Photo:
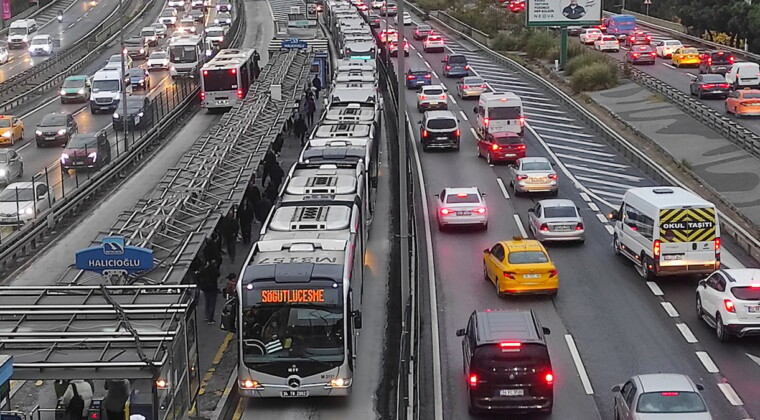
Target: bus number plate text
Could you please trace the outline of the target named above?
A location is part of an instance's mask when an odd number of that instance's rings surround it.
[[[281,391],[281,397],[286,398],[300,398],[307,397],[309,396],[309,392],[305,390],[301,390],[303,391]]]

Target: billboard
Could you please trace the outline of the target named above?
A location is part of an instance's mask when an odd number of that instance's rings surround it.
[[[10,0],[2,0],[2,18],[3,20],[7,20],[11,19],[12,15],[11,8]]]
[[[602,0],[528,0],[528,6],[526,16],[527,22],[527,26],[582,26],[599,24],[602,17]]]

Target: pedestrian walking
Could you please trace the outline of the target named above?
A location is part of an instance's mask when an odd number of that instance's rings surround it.
[[[309,126],[313,125],[314,121],[314,115],[316,111],[316,104],[313,98],[308,98],[306,103],[307,109],[308,124]]]
[[[313,78],[312,84],[315,90],[315,95],[316,99],[319,99],[319,94],[322,88],[322,85],[321,80],[319,77],[319,75],[315,75],[314,80]]]
[[[267,198],[265,194],[258,202],[255,208],[255,215],[257,220],[263,225],[267,218],[271,209],[272,205],[272,201]]]
[[[219,277],[219,272],[215,261],[209,261],[202,272],[199,287],[204,294],[205,302],[205,314],[207,322],[210,325],[215,323],[214,318],[215,312],[216,298],[219,291],[217,282]]]
[[[269,176],[271,185],[274,184],[274,188],[278,191],[285,176],[284,171],[278,162],[274,162],[276,163],[270,168]]]
[[[279,133],[272,144],[272,149],[276,156],[277,157],[279,157],[281,152],[284,140],[284,138],[283,133]]]
[[[229,254],[231,262],[234,264],[236,255],[236,247],[237,237],[239,230],[239,224],[235,214],[236,210],[236,206],[233,206],[222,220],[222,232],[226,245],[228,255]]]
[[[238,209],[237,216],[240,228],[240,230],[244,246],[245,245],[249,245],[251,242],[251,231],[255,216],[254,211],[254,207],[249,204],[248,200],[244,199]]]
[[[126,403],[129,399],[131,393],[129,380],[125,379],[117,379],[113,380],[107,380],[104,386],[107,391],[107,395],[103,401],[103,404],[107,414],[107,420],[125,420],[125,409]]]
[[[278,187],[272,182],[270,182],[267,186],[264,192],[264,197],[271,203],[272,203],[276,202],[278,195]]]
[[[219,265],[221,265],[222,259],[222,255],[219,248],[218,240],[218,236],[215,231],[206,241],[203,252],[203,256],[206,262],[211,261],[215,261]]]
[[[300,145],[303,146],[305,145],[305,138],[307,131],[307,126],[305,121],[302,115],[300,113],[294,125],[295,134],[300,140]]]
[[[259,188],[255,186],[252,180],[248,185],[246,190],[244,194],[244,198],[248,203],[251,208],[255,207],[257,201],[261,198],[261,194]]]
[[[71,380],[66,391],[61,398],[60,402],[66,407],[64,419],[68,420],[78,420],[87,419],[90,405],[92,401],[93,393],[92,385],[84,380],[79,379],[77,380]]]
[[[263,170],[263,174],[261,182],[262,187],[265,185],[271,168],[277,161],[276,156],[271,149],[266,152],[262,162],[264,168]]]
[[[229,273],[226,278],[225,291],[225,299],[228,299],[237,295],[236,290],[238,278],[237,274],[233,273]]]

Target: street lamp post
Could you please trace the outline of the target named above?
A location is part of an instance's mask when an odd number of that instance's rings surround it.
[[[124,128],[125,152],[129,149],[127,133],[128,131],[127,98],[127,89],[126,60],[128,56],[125,45],[124,36],[124,27],[125,25],[124,20],[125,14],[124,5],[124,1],[120,0],[120,17],[121,27],[120,31],[121,59],[121,74],[122,78],[120,82],[122,85],[122,96],[121,100],[122,104],[122,114],[121,118],[123,127]],[[118,132],[115,140],[118,142]]]

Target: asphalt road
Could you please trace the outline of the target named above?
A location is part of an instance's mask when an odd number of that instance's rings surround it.
[[[38,20],[39,30],[31,35],[48,34],[54,39],[60,39],[60,47],[55,47],[53,51],[59,51],[76,42],[104,21],[119,5],[119,0],[101,0],[93,7],[89,1],[77,0],[65,11],[63,21],[59,23],[57,19],[45,21],[44,16]],[[54,58],[54,56],[39,56],[31,57],[25,48],[9,50],[9,62],[0,66],[0,82],[26,70],[48,59]]]
[[[442,53],[423,53],[421,42],[412,40],[410,26],[405,34],[414,47],[405,65],[429,67],[434,72],[433,81],[445,83],[449,91],[449,108],[459,116],[463,142],[459,152],[421,152],[417,122],[421,116],[416,107],[416,93],[406,91],[407,113],[412,123],[423,176],[428,209],[434,208],[433,194],[448,186],[477,186],[487,194],[491,222],[487,232],[440,232],[433,226],[431,238],[434,273],[435,299],[431,304],[439,323],[441,378],[429,378],[442,384],[443,419],[467,418],[465,385],[462,367],[460,338],[455,337],[455,330],[464,327],[469,314],[475,309],[498,308],[533,308],[552,331],[548,341],[557,379],[555,390],[555,412],[552,418],[571,419],[595,418],[595,404],[602,418],[612,418],[612,396],[609,388],[635,374],[658,372],[681,372],[706,385],[705,397],[717,419],[743,419],[741,409],[731,406],[717,385],[727,379],[744,401],[747,410],[760,416],[760,408],[752,396],[757,394],[757,385],[752,383],[760,369],[742,351],[760,355],[760,343],[756,339],[721,345],[694,319],[693,300],[696,280],[681,278],[662,279],[649,286],[626,261],[613,255],[609,227],[602,214],[618,202],[623,191],[631,186],[653,185],[653,181],[623,160],[592,131],[563,110],[536,86],[478,55],[475,49],[444,36],[449,49],[467,56],[471,67],[495,89],[514,91],[523,98],[529,127],[525,133],[529,156],[548,156],[557,163],[560,180],[560,198],[572,199],[580,208],[585,221],[587,238],[584,245],[549,245],[549,252],[559,271],[561,288],[557,298],[497,298],[492,285],[482,280],[481,250],[526,229],[527,209],[543,196],[513,198],[511,192],[503,190],[498,179],[507,180],[507,166],[490,166],[476,156],[474,135],[470,130],[473,103],[455,97],[455,79],[440,80]],[[567,345],[567,336],[572,337],[590,379],[593,400],[588,398]],[[717,374],[708,373],[694,352],[706,350],[722,371]],[[685,322],[697,336],[698,343],[688,344],[675,324]],[[670,300],[682,317],[671,317],[662,309],[664,300]],[[734,257],[723,258],[733,266],[745,257],[734,251]],[[665,291],[663,298],[652,294],[658,285]],[[432,411],[432,394],[424,404]],[[429,350],[431,343],[424,343],[420,348]],[[430,410],[422,418],[433,418]],[[430,326],[431,317],[422,321]],[[736,251],[729,242],[727,250]]]

